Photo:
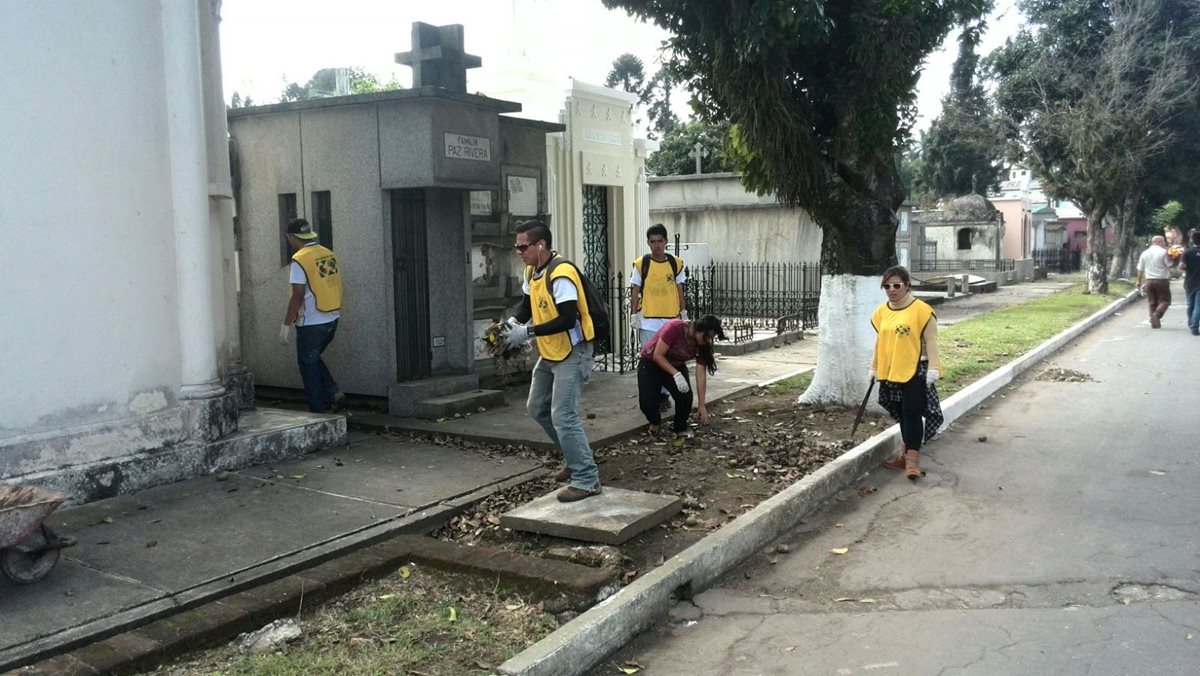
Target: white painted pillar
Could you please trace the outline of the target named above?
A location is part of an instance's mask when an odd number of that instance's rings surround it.
[[[197,0],[160,0],[162,31],[169,156],[176,250],[177,288],[181,355],[182,399],[195,399],[216,396],[224,391],[219,379],[216,344],[215,309],[216,291],[211,271],[212,234],[210,230],[209,192],[199,19]]]

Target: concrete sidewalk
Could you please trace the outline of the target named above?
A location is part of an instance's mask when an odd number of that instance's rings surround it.
[[[288,461],[194,479],[60,511],[46,520],[59,534],[77,537],[79,544],[68,550],[45,581],[24,587],[0,580],[0,671],[144,622],[256,585],[338,554],[399,533],[423,533],[449,519],[455,513],[497,490],[546,473],[539,461],[514,457],[492,458],[450,447],[407,444],[385,437],[352,432],[350,445]]]

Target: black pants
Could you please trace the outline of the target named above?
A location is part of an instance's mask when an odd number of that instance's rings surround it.
[[[640,359],[637,372],[639,404],[641,410],[649,423],[656,426],[661,424],[660,399],[660,389],[665,388],[674,400],[674,431],[681,432],[688,429],[688,419],[692,408],[693,394],[691,390],[686,393],[680,392],[672,377],[651,360]],[[686,364],[678,370],[688,379],[688,372]]]
[[[923,416],[926,406],[926,382],[924,373],[920,373],[902,386],[903,388],[900,423],[902,438],[906,447],[910,450],[920,450],[924,437],[924,427]]]

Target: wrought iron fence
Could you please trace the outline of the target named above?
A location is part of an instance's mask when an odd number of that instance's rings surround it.
[[[815,328],[818,324],[818,309],[821,281],[821,266],[814,262],[795,263],[715,263],[691,271],[685,289],[688,310],[692,317],[710,314],[720,317],[729,326],[748,325],[753,329],[769,329],[778,332],[789,330]]]
[[[914,272],[937,272],[980,271],[992,272],[999,271],[1011,271],[1015,269],[1015,259],[966,259],[962,260],[956,259],[921,259],[914,262]]]
[[[1058,248],[1050,249],[1035,249],[1032,253],[1032,257],[1036,266],[1047,270],[1065,274],[1079,271],[1082,266],[1082,251]]]
[[[818,263],[716,263],[690,270],[685,290],[686,305],[691,318],[711,314],[721,318],[727,338],[736,344],[752,341],[755,330],[771,330],[778,333],[817,328],[821,277],[821,269]],[[631,317],[628,278],[619,271],[602,286],[611,317],[608,341],[597,341],[594,370],[624,373],[635,370],[640,342]]]

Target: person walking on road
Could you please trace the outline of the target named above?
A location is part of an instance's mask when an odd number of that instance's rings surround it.
[[[646,230],[647,244],[651,253],[639,257],[633,261],[630,276],[630,307],[638,326],[639,344],[643,346],[655,337],[656,333],[670,320],[679,318],[687,320],[684,287],[688,276],[684,261],[666,252],[669,233],[663,224],[654,224]],[[665,387],[660,393],[664,410],[671,395]]]
[[[322,358],[323,353],[333,340],[337,330],[342,302],[342,279],[337,259],[332,250],[320,245],[317,234],[306,219],[296,217],[287,224],[287,239],[294,253],[289,271],[289,279],[291,291],[284,321],[279,334],[280,343],[287,346],[293,325],[296,333],[297,361],[310,412],[323,413],[330,409],[338,409],[343,405],[345,398]]]
[[[594,330],[583,285],[576,267],[553,251],[550,230],[540,220],[530,220],[517,227],[514,248],[526,265],[522,303],[515,316],[506,321],[502,336],[509,348],[517,348],[534,338],[540,355],[533,370],[527,404],[528,412],[563,453],[566,467],[555,478],[571,482],[556,495],[559,501],[572,503],[601,493],[599,474],[579,413],[583,388],[592,371]]]
[[[1161,320],[1171,302],[1170,283],[1170,264],[1167,258],[1165,246],[1166,239],[1162,236],[1154,236],[1149,247],[1141,253],[1137,266],[1137,286],[1146,296],[1148,305],[1150,326],[1156,330],[1161,327]]]
[[[716,363],[713,351],[714,340],[725,338],[719,319],[711,314],[694,321],[676,319],[668,320],[651,339],[641,347],[637,373],[640,409],[649,423],[648,433],[655,434],[660,430],[662,412],[659,405],[659,393],[664,387],[674,399],[675,407],[673,430],[678,435],[686,435],[693,399],[687,365],[689,361],[695,360],[698,366],[696,370],[696,394],[698,398],[698,416],[701,424],[708,424],[709,416],[705,402],[707,377],[716,373]]]
[[[890,469],[904,469],[907,478],[914,481],[924,475],[920,468],[920,450],[923,444],[934,436],[944,420],[934,382],[941,377],[936,317],[932,307],[912,294],[910,273],[904,266],[893,266],[884,272],[882,286],[888,299],[875,310],[870,323],[878,333],[869,376],[879,382],[878,402],[900,425],[903,444],[900,455],[883,463]]]
[[[1189,236],[1191,245],[1183,254],[1180,265],[1185,274],[1184,279],[1184,289],[1187,300],[1187,316],[1188,326],[1192,335],[1200,335],[1200,231],[1192,230]]]

